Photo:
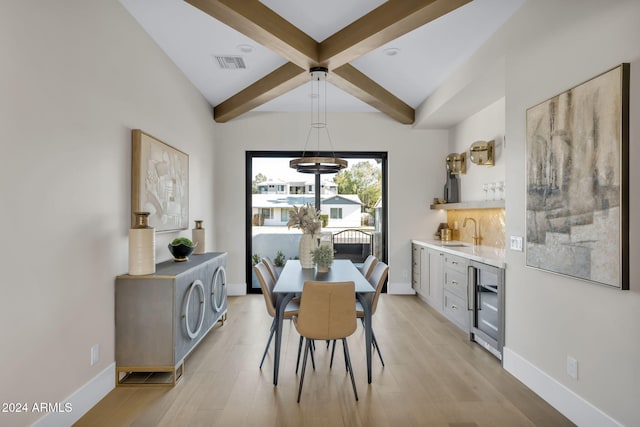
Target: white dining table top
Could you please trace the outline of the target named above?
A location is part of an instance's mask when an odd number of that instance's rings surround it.
[[[349,260],[336,259],[327,273],[317,273],[316,268],[308,269],[302,269],[299,260],[288,260],[279,276],[273,291],[276,293],[297,293],[302,292],[305,281],[319,281],[336,282],[353,281],[355,285],[355,291],[358,293],[372,293],[376,290],[361,273],[359,269]]]

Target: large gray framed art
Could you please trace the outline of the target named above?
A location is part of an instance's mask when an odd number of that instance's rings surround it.
[[[156,232],[183,230],[188,228],[189,162],[187,154],[138,129],[133,129],[132,134],[132,189],[131,196],[132,218],[132,227],[135,223],[134,212],[149,212],[149,225],[155,228]]]
[[[529,266],[620,289],[629,289],[628,236],[629,210],[628,204],[629,184],[629,63],[621,65],[528,109],[526,113],[526,226],[527,230],[526,262]]]

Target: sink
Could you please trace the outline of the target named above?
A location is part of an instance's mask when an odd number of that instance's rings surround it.
[[[470,245],[458,243],[454,243],[446,244],[448,243],[444,243],[440,245],[446,247],[467,247]]]

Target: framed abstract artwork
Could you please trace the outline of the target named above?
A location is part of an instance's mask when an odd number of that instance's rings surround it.
[[[621,65],[528,109],[526,113],[526,262],[528,266],[620,289],[629,289],[629,235],[628,231],[629,217],[628,197],[629,191],[629,63]]]
[[[149,224],[158,232],[188,229],[189,159],[187,154],[138,129],[133,129],[132,134],[132,189],[131,193],[132,221],[132,227],[135,223],[134,212],[149,212]]]

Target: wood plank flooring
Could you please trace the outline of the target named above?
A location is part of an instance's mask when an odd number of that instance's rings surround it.
[[[339,342],[333,367],[329,371],[329,351],[323,343],[317,343],[315,372],[309,361],[300,404],[296,403],[298,377],[295,373],[298,337],[292,322],[285,322],[279,386],[272,386],[273,346],[261,370],[259,363],[268,335],[271,318],[267,315],[262,295],[229,298],[228,319],[223,326],[217,325],[186,360],[184,376],[174,388],[116,388],[77,422],[75,426],[231,426],[235,427],[304,426],[423,427],[569,426],[573,424],[503,369],[498,360],[476,344],[469,342],[467,335],[414,296],[398,296],[382,294],[374,318],[374,328],[386,365],[382,367],[376,354],[373,360],[373,383],[367,385],[364,349],[364,331],[361,325],[348,341],[360,400],[355,401]]]

